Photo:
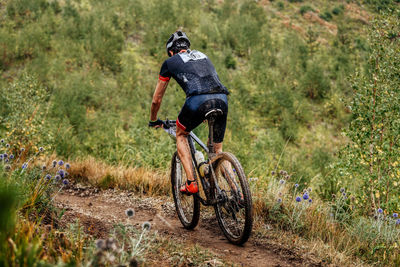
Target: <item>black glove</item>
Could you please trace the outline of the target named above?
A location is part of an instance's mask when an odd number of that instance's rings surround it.
[[[149,121],[148,125],[149,127],[162,126],[164,124],[162,120],[158,119],[155,121]]]

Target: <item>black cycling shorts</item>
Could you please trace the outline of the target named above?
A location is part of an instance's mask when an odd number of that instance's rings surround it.
[[[223,141],[226,128],[227,115],[228,111],[228,103],[226,94],[204,94],[202,95],[196,95],[188,97],[185,102],[178,116],[177,122],[177,126],[183,130],[189,132],[193,130],[205,120],[205,114],[211,110],[216,108],[223,110],[223,115],[217,118],[214,124],[213,138],[215,143],[220,143]]]

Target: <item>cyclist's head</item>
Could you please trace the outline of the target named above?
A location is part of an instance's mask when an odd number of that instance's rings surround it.
[[[171,35],[166,44],[166,49],[168,56],[172,57],[171,56],[175,54],[180,52],[182,50],[186,50],[190,48],[190,41],[184,32],[181,31],[177,31]],[[171,54],[170,52],[172,52],[172,55]]]

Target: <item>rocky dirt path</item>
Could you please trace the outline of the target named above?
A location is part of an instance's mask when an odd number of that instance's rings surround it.
[[[98,238],[107,236],[113,225],[117,223],[128,223],[140,226],[143,222],[148,221],[152,223],[152,231],[158,231],[161,235],[173,236],[183,243],[197,244],[213,252],[226,261],[242,266],[320,266],[312,261],[301,257],[295,252],[275,244],[264,244],[253,237],[243,246],[236,246],[229,243],[225,238],[219,228],[211,209],[202,207],[202,220],[195,230],[189,231],[184,229],[175,213],[175,209],[172,199],[152,198],[141,198],[128,191],[110,190],[100,191],[94,188],[87,188],[79,186],[65,190],[56,197],[57,206],[66,210],[62,220],[71,221],[79,218],[86,232]],[[132,219],[128,219],[124,211],[129,208],[135,209],[135,215]]]

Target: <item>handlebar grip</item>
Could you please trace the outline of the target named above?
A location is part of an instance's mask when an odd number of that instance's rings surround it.
[[[177,121],[170,120],[166,119],[168,120],[162,121],[162,123],[164,128],[167,129],[171,128],[171,127],[175,126],[176,122]]]
[[[164,129],[169,129],[170,127],[167,119],[166,121],[161,120],[162,124]]]

